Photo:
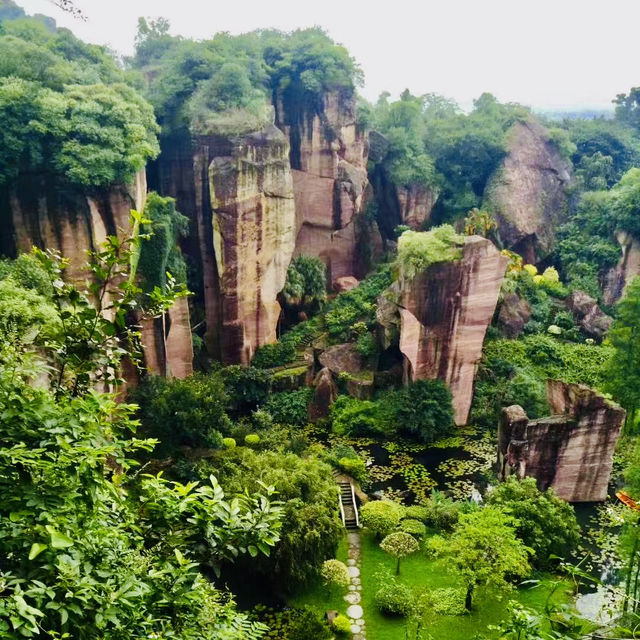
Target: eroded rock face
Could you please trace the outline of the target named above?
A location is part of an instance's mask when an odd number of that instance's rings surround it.
[[[531,317],[531,308],[526,299],[520,298],[516,293],[512,293],[505,296],[502,302],[498,316],[498,326],[506,336],[513,339],[518,337],[522,332],[524,327]]]
[[[70,261],[65,273],[68,280],[82,287],[90,276],[86,267],[87,252],[97,249],[109,234],[124,238],[130,231],[130,209],[144,210],[147,190],[145,171],[136,175],[131,185],[118,185],[89,194],[79,189],[57,184],[45,176],[33,176],[18,178],[2,192],[1,216],[8,232],[1,234],[0,251],[9,255],[30,251],[33,246],[57,250]],[[142,339],[145,363],[150,372],[184,378],[192,372],[193,351],[187,299],[180,299],[168,313],[165,325],[167,329],[166,350],[161,330],[158,337],[152,318],[142,322]],[[128,382],[134,382],[137,375],[133,367],[126,367]]]
[[[584,385],[570,384],[550,379],[547,383],[547,395],[553,416],[530,421],[521,407],[516,405],[503,409],[499,425],[498,442],[498,461],[500,478],[505,479],[511,475],[535,477],[541,491],[552,487],[559,497],[571,502],[603,501],[606,497],[613,461],[613,454],[625,417],[625,410]]]
[[[208,191],[215,263],[206,249],[202,252],[205,274],[205,298],[209,338],[219,340],[222,360],[226,363],[249,363],[256,348],[276,340],[276,327],[280,312],[277,295],[284,286],[287,268],[293,254],[295,241],[295,214],[292,179],[289,163],[289,146],[286,137],[272,124],[259,131],[229,139],[213,138],[202,142],[197,164],[207,166],[207,179],[200,186]],[[209,216],[201,215],[202,233],[206,233]]]
[[[359,373],[363,368],[364,364],[362,356],[357,352],[355,344],[351,343],[346,343],[329,347],[318,358],[320,363],[323,367],[328,369],[333,373],[338,374],[342,372],[352,373]]]
[[[608,272],[606,276],[603,288],[603,298],[605,303],[609,305],[614,304],[623,297],[626,287],[634,277],[640,275],[640,242],[625,232],[621,231],[617,233],[617,239],[622,251],[622,256],[617,265]]]
[[[494,213],[498,222],[500,237],[505,246],[523,256],[526,262],[535,263],[549,254],[555,245],[555,229],[566,218],[567,206],[566,189],[571,181],[571,166],[551,142],[545,128],[532,121],[515,123],[508,135],[507,154],[499,167],[491,177],[486,187],[484,208]]]
[[[300,105],[288,105],[281,97],[276,106],[276,124],[288,136],[291,146],[290,157],[295,198],[296,230],[295,254],[317,256],[327,265],[329,283],[342,276],[360,276],[362,269],[358,243],[363,235],[374,231],[363,219],[361,215],[368,178],[366,168],[367,146],[365,138],[356,126],[356,97],[349,92],[335,91],[325,94],[321,105],[316,105],[315,111],[305,112]]]
[[[331,406],[335,401],[338,395],[338,388],[334,381],[330,370],[325,367],[319,371],[313,383],[314,387],[314,395],[311,403],[308,409],[308,413],[310,421],[314,422],[329,415]]]
[[[410,281],[401,283],[399,303],[400,323],[400,349],[405,358],[405,377],[411,380],[439,378],[445,382],[452,392],[456,425],[466,424],[471,404],[477,363],[481,360],[484,337],[495,310],[508,259],[499,252],[490,240],[478,236],[466,237],[461,259],[432,265]]]

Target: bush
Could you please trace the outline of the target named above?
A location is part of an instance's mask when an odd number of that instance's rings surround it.
[[[260,442],[260,436],[256,434],[249,434],[245,436],[244,441],[247,446],[251,446],[252,447],[257,446]]]
[[[227,437],[222,439],[222,443],[224,447],[228,449],[232,449],[236,447],[236,443],[235,439],[230,437]]]
[[[283,611],[271,612],[263,617],[263,621],[268,625],[269,630],[265,636],[265,640],[330,640],[332,635],[328,626],[320,616],[317,611],[307,605],[301,608],[290,609]]]
[[[332,627],[335,632],[339,634],[346,635],[351,633],[351,623],[348,617],[342,614],[338,614],[334,619],[332,623]]]
[[[520,480],[512,477],[507,482],[497,485],[487,494],[487,502],[502,509],[516,518],[518,522],[516,533],[523,543],[535,551],[531,562],[539,568],[548,568],[551,563],[549,559],[550,554],[565,558],[580,540],[580,528],[577,522],[574,509],[570,504],[557,497],[552,490],[541,492],[537,487],[535,479],[527,478]]]
[[[426,536],[427,529],[424,523],[418,520],[410,518],[408,518],[401,521],[400,526],[401,531],[411,535],[418,538],[422,538]]]
[[[429,514],[429,510],[426,507],[417,505],[412,505],[405,508],[405,518],[417,520],[423,523],[426,522]]]
[[[330,414],[332,422],[332,429],[336,434],[353,436],[357,435],[368,436],[382,432],[382,423],[380,419],[378,403],[372,401],[362,400],[348,396],[339,396],[332,406]]]
[[[360,512],[360,520],[364,527],[368,528],[375,533],[378,538],[382,538],[389,534],[396,529],[404,512],[404,508],[398,503],[388,500],[381,500],[377,501],[370,501],[362,506]]]
[[[296,359],[296,349],[294,343],[287,341],[280,341],[275,343],[263,345],[257,349],[252,360],[252,365],[257,368],[262,369],[272,368],[289,364]]]
[[[231,409],[239,413],[245,413],[258,407],[266,402],[270,393],[271,377],[270,372],[252,367],[246,367],[239,364],[221,368],[220,373],[224,382]]]
[[[426,595],[426,600],[435,613],[442,615],[464,615],[468,613],[465,607],[465,590],[458,588],[441,588],[428,591]]]
[[[326,299],[326,267],[320,258],[301,255],[294,258],[288,267],[286,281],[281,295],[286,305],[310,312],[316,311]]]
[[[452,531],[457,524],[462,507],[460,503],[446,497],[441,493],[433,490],[430,498],[423,504],[427,511],[425,522],[428,526],[440,531]]]
[[[409,588],[395,579],[385,575],[383,586],[375,593],[375,603],[378,609],[383,613],[391,615],[405,616],[409,614],[412,608],[414,600],[411,592]]]
[[[349,586],[350,582],[350,575],[347,566],[342,562],[336,559],[330,559],[323,562],[320,573],[324,583],[327,585],[334,585],[338,587],[345,588]]]
[[[343,457],[338,460],[338,467],[348,475],[352,477],[361,484],[365,483],[367,479],[367,474],[365,464],[365,462],[360,458]]]
[[[308,421],[308,406],[311,401],[314,391],[310,388],[304,388],[295,391],[275,393],[270,396],[265,406],[266,410],[271,414],[276,423],[296,425],[305,425]]]

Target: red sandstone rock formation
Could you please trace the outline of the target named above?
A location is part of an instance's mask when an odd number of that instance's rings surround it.
[[[604,302],[609,305],[614,304],[623,297],[626,287],[633,278],[640,275],[640,242],[625,232],[621,231],[617,233],[617,239],[622,251],[622,256],[617,265],[608,272],[605,278],[603,293]]]
[[[508,261],[489,240],[478,236],[466,237],[461,259],[450,262],[433,264],[411,281],[400,283],[400,349],[405,357],[405,377],[410,380],[441,378],[452,391],[456,425],[466,424],[471,404],[476,368],[481,357],[484,338],[494,312]]]
[[[565,383],[557,380],[549,380],[547,384],[547,393],[552,416],[530,422],[521,406],[516,405],[503,409],[498,432],[498,453],[499,475],[503,480],[511,475],[535,477],[541,490],[552,487],[559,497],[571,502],[603,501],[606,497],[613,459],[613,454],[625,417],[625,411],[596,392],[583,385]]]
[[[196,164],[199,168],[198,177],[207,168],[206,178],[195,184],[208,199],[206,206],[201,197],[198,213],[199,234],[203,237],[211,233],[213,254],[203,242],[201,254],[204,277],[208,340],[219,340],[222,362],[248,364],[257,346],[276,341],[276,328],[280,312],[277,295],[284,285],[288,266],[294,251],[295,233],[295,214],[287,138],[273,125],[268,125],[260,131],[232,138],[212,138],[202,141]]]
[[[314,381],[314,395],[311,403],[308,409],[309,421],[314,422],[329,415],[331,406],[335,401],[338,395],[338,389],[336,384],[333,379],[331,372],[328,368],[324,368],[319,371]]]
[[[522,332],[524,327],[531,317],[531,308],[526,299],[519,297],[516,293],[512,293],[505,296],[500,307],[498,318],[498,325],[507,337],[514,339],[518,337]]]
[[[361,275],[361,257],[358,250],[358,244],[361,234],[371,231],[361,215],[367,180],[366,161],[367,147],[365,138],[357,128],[355,96],[339,90],[325,94],[321,109],[314,113],[300,113],[287,107],[280,98],[276,111],[276,123],[291,140],[291,163],[295,201],[297,235],[295,253],[320,257],[327,265],[329,282],[343,276]]]
[[[489,181],[485,193],[484,208],[492,212],[497,218],[500,236],[505,246],[523,256],[526,262],[535,263],[550,253],[555,243],[555,228],[564,220],[567,209],[566,188],[571,182],[571,164],[559,152],[550,139],[546,129],[533,121],[515,123],[509,133],[506,157]]]
[[[74,188],[62,188],[43,177],[19,178],[7,188],[5,209],[10,232],[3,237],[2,249],[8,253],[29,251],[34,245],[47,249],[55,249],[71,261],[64,275],[71,281],[82,287],[89,275],[86,268],[87,252],[96,249],[109,235],[126,236],[130,229],[129,221],[131,209],[144,210],[146,198],[146,178],[144,171],[137,174],[131,185],[119,185],[90,194]],[[154,373],[182,377],[189,375],[192,371],[193,351],[187,299],[180,299],[167,315],[165,341],[155,328],[153,319],[143,320],[142,329],[144,355],[148,370]],[[128,379],[132,383],[135,377],[133,367],[127,367]]]

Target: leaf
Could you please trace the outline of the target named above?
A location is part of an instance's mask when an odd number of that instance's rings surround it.
[[[75,544],[73,540],[67,536],[61,533],[48,524],[46,528],[51,537],[51,544],[52,548],[56,549],[60,549],[69,547]]]
[[[31,560],[35,559],[39,554],[47,548],[47,545],[39,543],[33,543],[30,550],[29,554],[28,559]]]
[[[256,557],[258,554],[258,549],[253,545],[249,545],[248,548],[249,553],[251,556],[252,557]]]

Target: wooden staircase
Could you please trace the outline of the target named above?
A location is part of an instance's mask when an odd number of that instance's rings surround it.
[[[340,496],[339,496],[341,515],[345,528],[350,531],[356,531],[359,527],[359,520],[353,487],[351,483],[347,481],[340,481],[338,484],[340,491]]]

